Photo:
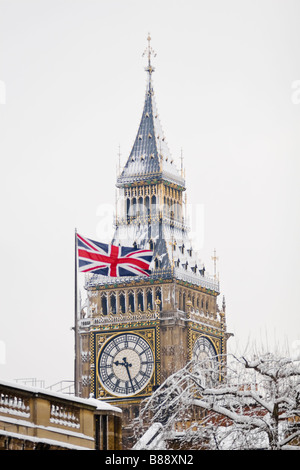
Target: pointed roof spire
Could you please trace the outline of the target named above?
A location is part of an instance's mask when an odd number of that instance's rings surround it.
[[[152,56],[156,55],[150,44],[151,37],[148,33],[148,45],[142,56],[147,55],[148,60],[148,64],[145,68],[148,74],[144,106],[142,116],[137,134],[131,152],[120,176],[117,181],[117,185],[129,184],[140,181],[155,179],[163,179],[185,187],[184,179],[176,167],[167,144],[160,122],[154,98],[154,92],[152,84],[152,74],[154,70],[151,61]]]

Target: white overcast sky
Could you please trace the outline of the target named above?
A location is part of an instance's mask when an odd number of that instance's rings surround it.
[[[116,169],[120,144],[122,164],[126,161],[136,134],[143,106],[146,81],[144,50],[150,30],[155,57],[154,89],[160,117],[172,155],[177,163],[183,148],[188,200],[193,217],[192,226],[203,217],[196,242],[207,270],[213,274],[212,254],[216,247],[222,296],[226,297],[228,330],[234,334],[229,343],[231,349],[243,351],[248,343],[266,347],[295,348],[300,342],[299,295],[299,255],[300,59],[299,0],[151,0],[0,0],[0,103],[1,184],[0,377],[6,380],[29,377],[45,380],[48,385],[73,378],[74,335],[72,331],[74,311],[74,229],[91,238],[104,238],[103,229],[108,209],[114,206]]]

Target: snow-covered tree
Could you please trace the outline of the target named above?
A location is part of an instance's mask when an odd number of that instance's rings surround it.
[[[219,365],[216,370],[215,361],[191,362],[183,369],[169,377],[144,404],[141,411],[138,430],[140,434],[153,423],[161,423],[161,439],[168,443],[190,449],[268,449],[272,450],[289,449],[300,449],[300,361],[267,353],[250,359],[228,356],[225,361],[218,357]]]

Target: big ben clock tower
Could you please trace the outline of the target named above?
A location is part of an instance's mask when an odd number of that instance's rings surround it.
[[[225,303],[218,307],[217,298],[220,293],[217,279],[207,275],[191,244],[184,215],[184,193],[186,189],[183,169],[178,170],[171,156],[159,119],[154,97],[152,78],[154,70],[151,62],[152,50],[149,43],[147,50],[148,63],[146,68],[147,80],[145,99],[141,120],[133,146],[126,163],[117,179],[118,196],[113,245],[128,246],[154,250],[150,276],[107,277],[95,274],[87,275],[85,285],[87,296],[87,310],[78,320],[78,389],[82,397],[92,396],[115,404],[123,409],[124,428],[138,414],[141,401],[152,394],[156,387],[160,386],[169,375],[180,369],[194,357],[213,356],[226,353],[227,338],[225,312]]]

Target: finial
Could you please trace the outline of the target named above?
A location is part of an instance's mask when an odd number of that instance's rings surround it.
[[[119,144],[118,155],[118,176],[120,176],[121,170],[121,151],[120,146]]]
[[[214,278],[217,279],[216,265],[216,261],[219,259],[216,255],[216,249],[214,249],[214,256],[211,257],[211,258],[214,262]]]
[[[181,175],[183,178],[183,159],[184,161],[183,154],[183,150],[181,147],[181,157],[180,155],[181,163]]]
[[[223,296],[222,307],[222,311],[225,313],[226,308],[225,297],[226,296]]]
[[[154,68],[151,64],[151,55],[153,54],[155,58],[156,54],[155,52],[152,48],[150,44],[151,38],[150,33],[148,33],[147,42],[148,40],[148,46],[145,50],[143,54],[144,57],[147,53],[148,59],[148,67],[145,68],[145,70],[149,72],[150,75],[154,70]]]

